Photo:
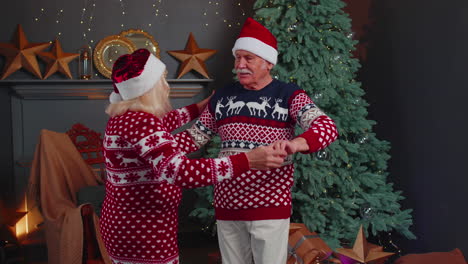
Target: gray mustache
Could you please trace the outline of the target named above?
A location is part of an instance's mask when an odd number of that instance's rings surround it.
[[[250,70],[246,69],[236,69],[235,72],[238,73],[244,73],[253,74]]]

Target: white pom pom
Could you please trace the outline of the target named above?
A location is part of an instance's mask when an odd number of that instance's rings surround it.
[[[113,92],[112,92],[109,97],[109,101],[112,103],[116,103],[122,101],[122,96],[121,98],[120,94]]]

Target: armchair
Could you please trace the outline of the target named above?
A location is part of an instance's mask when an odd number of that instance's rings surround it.
[[[93,220],[94,215],[93,210],[99,218],[102,203],[104,199],[105,191],[105,186],[101,184],[96,186],[86,186],[79,189],[76,196],[78,205],[83,205],[81,208],[81,213],[83,224],[83,264],[96,264],[104,263],[98,243],[96,238],[97,236]],[[90,129],[82,124],[78,123],[73,125],[71,129],[66,132],[77,149],[81,154],[84,160],[92,167],[94,172],[104,181],[106,175],[104,159],[102,151],[102,141],[101,134]]]

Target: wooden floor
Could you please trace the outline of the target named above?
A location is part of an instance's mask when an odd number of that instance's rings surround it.
[[[218,248],[216,238],[206,234],[198,232],[190,232],[179,234],[180,263],[185,264],[216,264],[217,262],[213,261],[209,261],[209,255],[216,255]],[[8,252],[6,263],[0,262],[0,264],[48,264],[47,261],[47,249],[44,243],[31,243],[27,245],[23,245],[21,249],[12,249]]]

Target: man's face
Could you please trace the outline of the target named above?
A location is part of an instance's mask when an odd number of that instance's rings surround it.
[[[235,53],[235,68],[239,81],[245,88],[253,90],[257,90],[261,89],[267,85],[271,80],[270,71],[273,65],[262,58],[250,52],[243,50],[237,50]]]

